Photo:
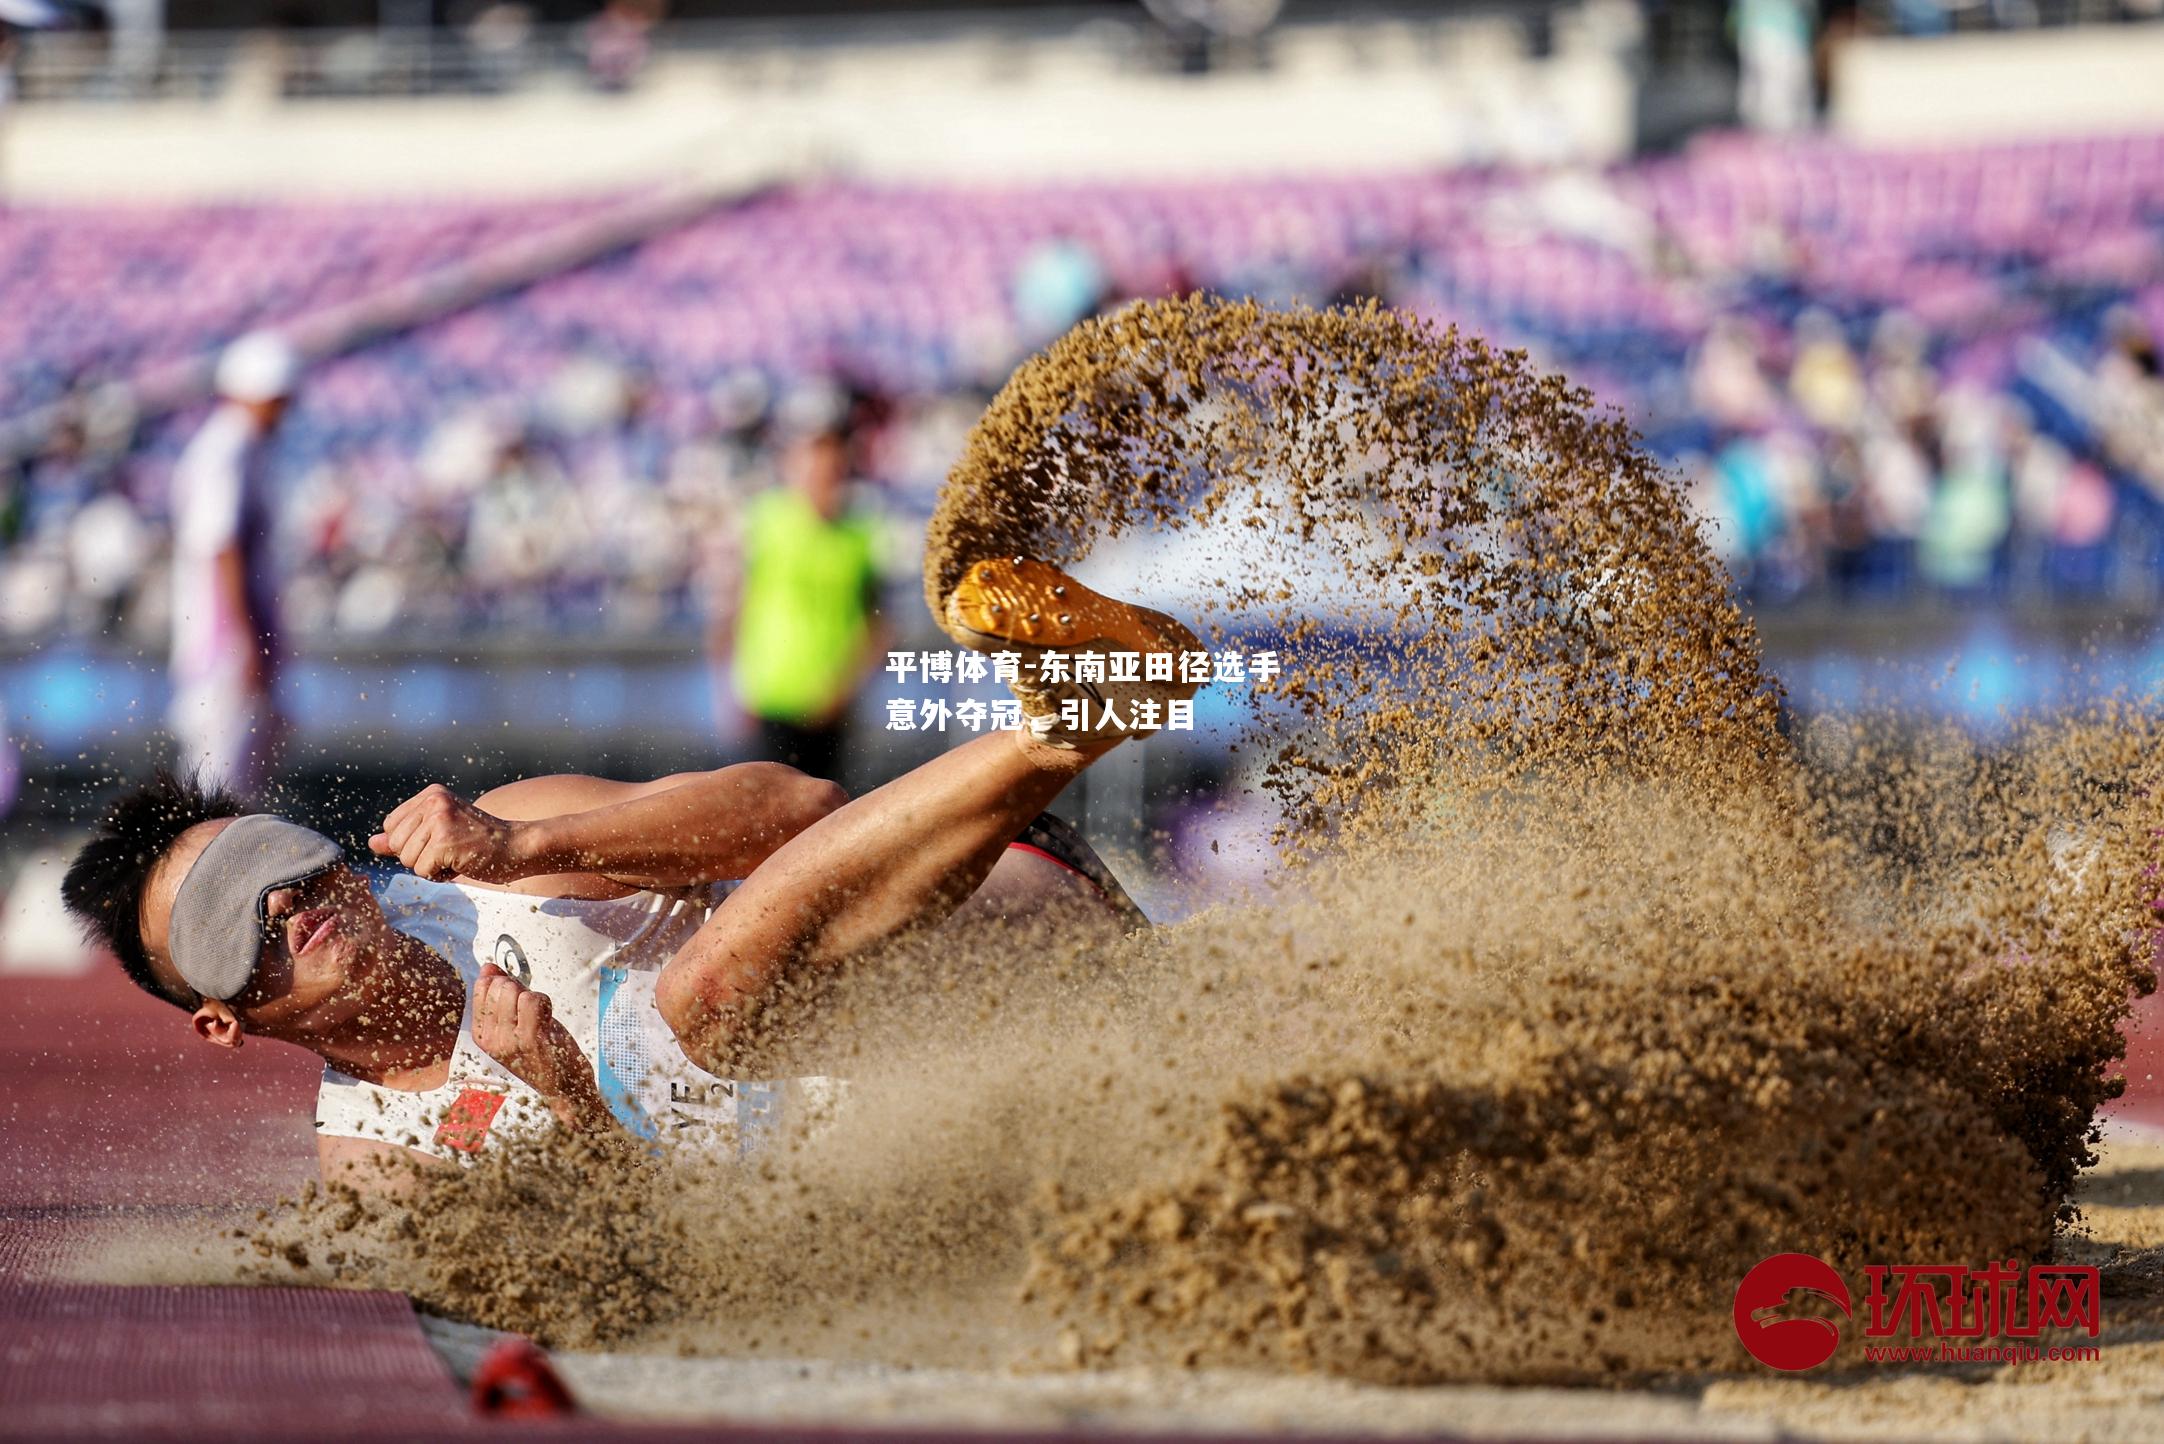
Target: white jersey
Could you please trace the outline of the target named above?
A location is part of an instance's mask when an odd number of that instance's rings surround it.
[[[267,666],[277,662],[276,595],[271,566],[271,506],[265,465],[266,447],[245,410],[222,404],[187,445],[173,472],[170,502],[173,528],[172,601],[173,628],[172,676],[176,694],[231,690],[252,651],[268,653]],[[219,584],[216,559],[229,547],[240,550],[249,617],[237,616]]]
[[[742,1154],[779,1127],[785,1090],[781,1083],[722,1079],[691,1064],[653,1001],[659,970],[705,921],[733,883],[678,894],[646,891],[610,901],[549,898],[466,884],[429,882],[402,872],[377,885],[377,898],[392,927],[423,942],[457,968],[468,994],[447,1082],[434,1090],[413,1091],[374,1086],[326,1066],[318,1097],[316,1127],[321,1134],[398,1144],[448,1159],[471,1158],[498,1138],[551,1126],[554,1116],[541,1097],[476,1047],[471,1032],[472,987],[488,962],[545,995],[594,1068],[601,1093],[624,1128],[650,1141]]]

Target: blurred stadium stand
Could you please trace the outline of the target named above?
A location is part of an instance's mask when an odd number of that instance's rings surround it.
[[[700,658],[701,627],[732,580],[733,516],[774,471],[765,422],[794,387],[840,381],[860,395],[858,468],[892,514],[895,612],[919,625],[914,536],[971,421],[1014,363],[1089,308],[1195,288],[1293,303],[1367,296],[1532,352],[1621,410],[1684,478],[1797,681],[1816,697],[1854,700],[1842,638],[1948,648],[1947,619],[2014,618],[1968,697],[2019,701],[2024,639],[2153,613],[2164,563],[2164,88],[2118,77],[2164,69],[2164,29],[2139,0],[1960,4],[1874,0],[1811,22],[1815,75],[1802,134],[1685,136],[1737,115],[1736,50],[1713,3],[1375,7],[1261,4],[1200,40],[1127,4],[767,17],[681,5],[667,22],[623,1],[598,15],[506,5],[361,30],[330,9],[272,35],[174,29],[145,51],[109,30],[27,36],[0,164],[0,533],[0,686],[18,740],[85,765],[139,748],[163,710],[166,485],[218,347],[254,326],[286,327],[318,361],[279,440],[287,619],[303,655],[286,682],[305,734],[392,755],[461,722],[536,765],[612,738],[680,766],[733,741]],[[2117,663],[2125,680],[2153,667],[2145,642]]]
[[[1609,172],[1473,172],[1297,181],[958,189],[813,182],[702,209],[614,252],[332,358],[315,372],[280,439],[297,630],[353,636],[580,630],[640,635],[697,624],[700,556],[684,540],[716,527],[762,473],[759,400],[805,379],[840,376],[883,400],[876,475],[903,514],[924,516],[970,413],[1033,345],[1031,285],[1053,286],[1053,309],[1200,287],[1291,302],[1364,294],[1532,351],[1617,406],[1694,481],[1741,579],[1766,603],[1823,594],[1885,599],[1922,591],[2148,601],[2158,572],[2164,478],[2153,445],[2154,333],[2164,329],[2164,136],[1911,153],[1859,152],[1825,142],[1723,141]],[[228,336],[476,265],[513,238],[607,217],[622,200],[509,205],[29,208],[0,221],[0,368],[12,411],[45,406],[54,420],[14,469],[0,629],[20,641],[119,624],[148,607],[167,472],[197,413],[130,416],[120,395],[93,387],[202,357]],[[137,523],[139,549],[110,540]]]

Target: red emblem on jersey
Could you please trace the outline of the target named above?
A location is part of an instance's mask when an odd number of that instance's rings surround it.
[[[465,1088],[448,1108],[434,1135],[435,1141],[446,1147],[476,1154],[484,1147],[490,1126],[507,1097],[504,1093],[482,1088]]]

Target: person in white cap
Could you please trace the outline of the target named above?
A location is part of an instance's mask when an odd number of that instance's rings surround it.
[[[260,331],[241,338],[225,350],[214,372],[219,405],[183,453],[173,475],[171,501],[173,532],[173,641],[169,724],[179,744],[181,766],[211,784],[258,791],[267,779],[284,726],[275,706],[275,688],[281,657],[271,552],[272,504],[268,466],[269,443],[288,405],[298,378],[299,360],[290,344],[275,334]]]

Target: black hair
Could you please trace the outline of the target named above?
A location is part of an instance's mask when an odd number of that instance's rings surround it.
[[[141,932],[141,907],[148,880],[160,859],[184,832],[204,822],[243,815],[247,809],[236,795],[161,767],[142,785],[111,800],[60,884],[64,904],[93,940],[111,949],[126,975],[149,994],[183,1008],[197,1006],[192,995],[185,1000],[163,986],[152,970]]]

